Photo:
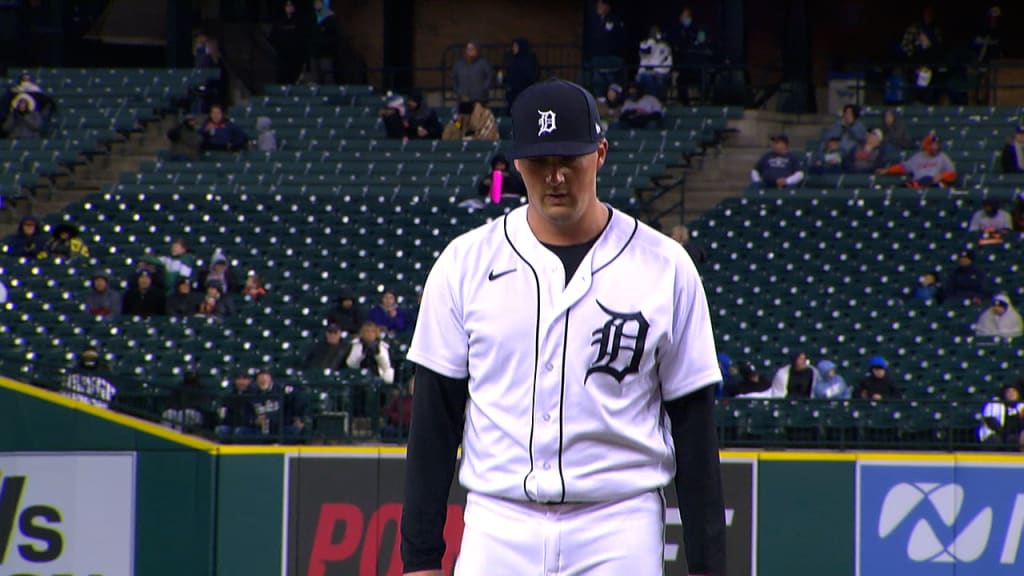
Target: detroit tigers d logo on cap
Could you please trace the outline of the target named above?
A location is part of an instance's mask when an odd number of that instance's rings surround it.
[[[538,110],[538,125],[539,127],[538,136],[546,134],[552,133],[557,129],[556,122],[556,113],[550,110],[546,111]]]

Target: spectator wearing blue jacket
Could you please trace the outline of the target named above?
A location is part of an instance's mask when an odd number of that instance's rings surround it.
[[[867,135],[867,129],[859,119],[860,115],[860,110],[858,106],[850,104],[843,108],[842,116],[823,134],[823,138],[826,142],[833,138],[840,138],[840,149],[846,154],[865,142]]]
[[[814,385],[812,393],[812,398],[831,399],[849,399],[852,395],[852,390],[847,384],[842,376],[837,373],[837,367],[833,362],[826,360],[822,360],[817,365],[817,369],[820,375],[819,379]]]
[[[410,328],[410,324],[407,316],[404,310],[398,307],[396,295],[392,291],[388,290],[381,295],[380,304],[371,309],[368,319],[379,326],[383,332],[384,331],[391,335],[403,332]]]
[[[204,123],[201,132],[201,150],[236,151],[247,149],[249,138],[242,129],[225,115],[221,105],[215,104],[210,107],[208,120]]]
[[[751,178],[754,183],[769,188],[781,188],[795,186],[803,180],[804,174],[799,157],[789,151],[789,139],[784,133],[770,137],[771,151],[765,154],[757,163],[751,173]]]

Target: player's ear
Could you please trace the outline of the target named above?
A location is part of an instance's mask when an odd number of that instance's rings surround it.
[[[597,169],[600,170],[605,162],[607,156],[608,148],[608,142],[606,139],[602,139],[596,151],[598,156],[597,157]]]
[[[522,174],[522,170],[520,164],[520,159],[513,159],[513,164],[516,169],[516,171]]]

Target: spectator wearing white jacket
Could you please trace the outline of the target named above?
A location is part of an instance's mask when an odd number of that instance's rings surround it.
[[[351,341],[351,346],[346,359],[346,365],[353,370],[366,369],[374,373],[382,379],[385,383],[390,384],[394,382],[395,372],[391,362],[388,343],[379,340],[380,328],[372,322],[365,322],[360,329],[359,336]]]
[[[645,93],[653,95],[661,100],[665,99],[673,64],[673,58],[671,46],[665,40],[661,30],[658,26],[651,26],[649,37],[640,43],[639,52],[640,66],[636,78]]]
[[[1024,335],[1024,325],[1020,314],[1016,311],[1007,295],[1001,293],[996,295],[990,308],[981,314],[975,325],[975,334],[980,337],[990,337],[1015,338]]]
[[[821,378],[816,368],[809,363],[807,355],[803,352],[797,352],[791,357],[791,363],[777,370],[772,380],[772,397],[779,398],[809,398],[813,389]]]

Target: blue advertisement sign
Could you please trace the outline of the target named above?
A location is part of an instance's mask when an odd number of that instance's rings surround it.
[[[1024,572],[1024,553],[1021,549],[1024,529],[1024,465],[955,463],[895,463],[860,461],[857,468],[856,537],[856,576],[898,574],[905,576],[1021,576]]]

